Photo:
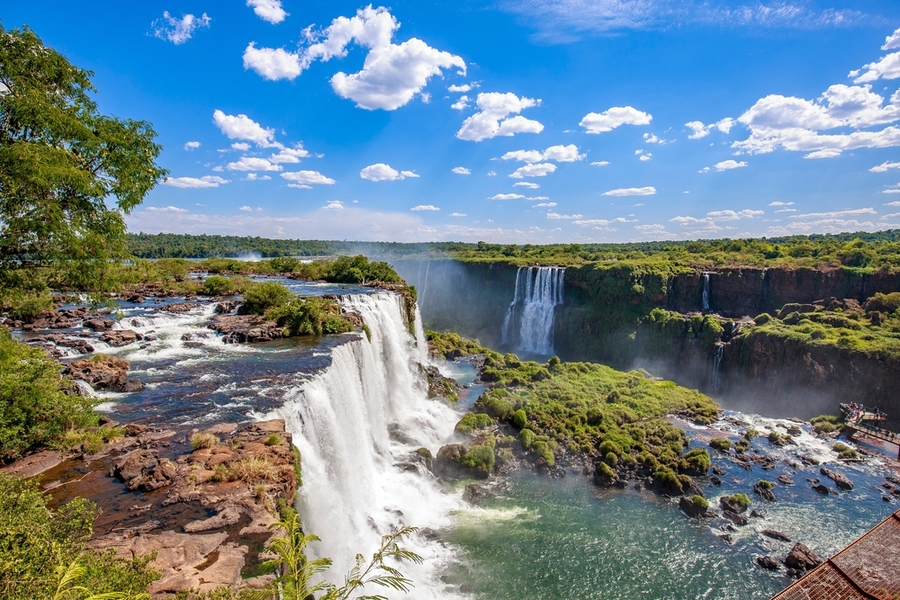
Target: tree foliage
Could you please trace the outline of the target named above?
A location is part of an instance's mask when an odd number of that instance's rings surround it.
[[[52,265],[70,286],[80,289],[96,289],[101,282],[109,259],[123,256],[125,247],[125,215],[135,208],[167,172],[154,163],[162,148],[155,141],[155,133],[149,123],[101,115],[91,95],[94,90],[90,72],[71,65],[63,55],[48,47],[29,28],[6,30],[0,26],[0,275],[31,267]]]

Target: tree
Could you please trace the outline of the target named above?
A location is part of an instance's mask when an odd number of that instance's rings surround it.
[[[6,30],[0,25],[0,276],[21,275],[36,266],[50,266],[71,288],[97,289],[109,261],[124,256],[126,227],[123,219],[167,173],[154,162],[163,148],[155,142],[155,132],[147,121],[124,120],[100,114],[90,94],[96,91],[90,80],[93,73],[73,66],[61,54],[46,46],[29,28]]]

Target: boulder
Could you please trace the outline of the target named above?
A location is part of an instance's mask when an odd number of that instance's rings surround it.
[[[256,315],[217,315],[209,322],[209,327],[222,335],[225,343],[246,343],[265,342],[282,338],[284,334],[283,328],[277,325],[276,321],[268,321]]]
[[[784,534],[775,530],[766,529],[759,532],[763,535],[772,539],[785,542],[791,542],[790,538]]]
[[[723,517],[727,519],[736,525],[741,526],[746,525],[748,521],[747,518],[737,513],[727,509],[723,511]]]
[[[132,392],[144,388],[143,382],[127,378],[129,363],[123,359],[107,355],[96,355],[89,359],[81,359],[71,362],[66,368],[65,373],[88,383],[96,390],[109,390],[115,392]]]
[[[701,504],[695,504],[692,497],[682,496],[679,500],[679,507],[688,517],[695,518],[713,518],[717,515],[708,509],[708,507]]]
[[[787,567],[802,572],[811,570],[822,563],[822,560],[810,549],[803,543],[798,542],[793,547],[785,559],[784,563]]]
[[[189,302],[182,303],[178,303],[168,304],[161,307],[161,310],[172,313],[176,313],[176,314],[188,312],[200,306],[200,304]]]
[[[793,479],[790,476],[786,475],[781,475],[777,477],[777,480],[781,483],[785,485],[793,485],[794,483]]]
[[[820,470],[821,474],[826,476],[833,480],[837,487],[844,490],[853,490],[853,484],[846,476],[841,473],[822,467]]]
[[[105,332],[111,329],[115,324],[115,320],[104,318],[95,318],[83,322],[83,327],[90,329],[95,332]]]
[[[740,514],[746,511],[748,508],[739,503],[731,496],[724,496],[719,499],[720,507],[724,510],[726,510],[736,514]]]
[[[763,500],[771,502],[775,502],[776,500],[775,496],[770,487],[758,482],[754,486],[754,492]]]
[[[763,568],[774,571],[779,570],[781,566],[776,560],[769,556],[761,556],[756,558],[757,564]]]
[[[100,340],[108,344],[113,347],[122,347],[144,339],[142,335],[132,330],[110,330],[101,335]]]
[[[822,484],[816,484],[811,488],[821,494],[826,495],[828,495],[831,491],[828,487]]]
[[[170,484],[177,473],[177,466],[168,459],[159,460],[151,450],[136,450],[118,459],[114,464],[113,475],[121,480],[130,491],[140,490],[146,492],[154,491]]]

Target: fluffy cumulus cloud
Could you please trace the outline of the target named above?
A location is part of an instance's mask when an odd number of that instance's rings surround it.
[[[895,79],[900,78],[900,52],[893,52],[884,56],[879,60],[865,65],[861,70],[853,71],[848,75],[854,78],[854,83],[865,83],[877,81],[879,79]],[[886,38],[885,43],[881,48],[886,51],[900,48],[900,29],[896,29],[891,35]]]
[[[527,177],[542,177],[547,175],[556,171],[557,166],[551,163],[542,163],[530,164],[530,163],[516,169],[509,177],[519,179]]]
[[[440,208],[430,204],[428,205],[416,205],[409,210],[418,212],[423,211],[440,211]]]
[[[527,182],[521,181],[523,182],[518,182],[514,183],[514,187],[523,187],[531,189],[536,189],[540,188],[540,185],[536,183],[532,182]]]
[[[714,169],[715,171],[720,172],[747,167],[747,162],[743,161],[738,161],[731,159],[729,159],[715,164],[712,168],[708,167],[705,167],[698,172],[703,173],[707,173]]]
[[[266,21],[273,24],[277,24],[283,21],[289,14],[283,8],[280,0],[247,0],[246,5],[252,8],[257,16]]]
[[[611,219],[584,219],[574,220],[575,225],[593,227],[597,229],[604,229],[609,230],[609,226],[618,223],[626,223],[635,222],[637,219],[627,219],[622,217]]]
[[[298,187],[316,185],[333,185],[337,181],[324,175],[317,171],[305,170],[281,173],[281,177],[291,182],[293,187]]]
[[[836,233],[848,231],[875,230],[894,226],[877,219],[877,212],[871,207],[822,212],[806,213],[788,216],[789,221],[787,225],[776,225],[769,228],[766,232],[777,235],[792,235],[816,232],[821,233]]]
[[[601,113],[590,112],[580,121],[580,126],[584,128],[587,133],[596,134],[608,132],[623,125],[646,125],[650,123],[652,119],[651,115],[630,106],[623,107],[613,107]]]
[[[300,159],[310,157],[310,153],[299,144],[292,148],[281,148],[279,152],[271,155],[268,160],[273,163],[288,163],[295,164],[300,162]]]
[[[692,121],[685,124],[686,127],[690,129],[692,133],[688,135],[688,139],[701,139],[709,135],[713,129],[717,130],[725,134],[729,133],[735,124],[735,120],[731,118],[726,118],[714,123],[707,125],[700,121]]]
[[[280,146],[274,140],[275,133],[273,129],[265,128],[244,114],[228,115],[217,109],[213,115],[213,123],[229,138],[250,141],[261,147],[267,148]]]
[[[551,211],[546,214],[547,219],[554,220],[574,220],[581,219],[582,215],[580,214],[571,214],[569,215],[565,214],[561,214]]]
[[[602,193],[605,196],[621,197],[628,196],[644,196],[655,195],[657,192],[656,188],[652,186],[645,186],[647,187],[633,188],[622,188],[610,190]]]
[[[425,95],[422,91],[432,76],[441,75],[445,69],[456,68],[461,75],[466,73],[466,65],[461,57],[431,47],[420,39],[412,38],[399,44],[393,43],[392,39],[400,24],[385,7],[373,8],[369,6],[358,11],[354,17],[338,17],[323,31],[306,30],[308,46],[295,52],[282,49],[257,48],[252,41],[244,51],[244,66],[271,80],[296,78],[316,60],[325,61],[346,56],[352,42],[368,51],[361,71],[350,74],[338,72],[331,79],[332,89],[341,97],[354,101],[359,108],[394,110],[408,103],[418,94]]]
[[[725,228],[718,224],[722,222],[738,221],[744,219],[751,219],[763,215],[765,211],[747,209],[736,211],[730,209],[708,212],[705,217],[700,218],[689,216],[677,216],[669,220],[681,226],[687,230],[688,235],[697,235],[712,234],[720,231]]]
[[[398,171],[384,163],[377,163],[363,168],[360,173],[360,177],[373,182],[401,180],[407,178],[418,178],[419,175],[411,171]]]
[[[236,161],[228,163],[226,169],[234,171],[281,171],[284,167],[273,163],[266,159],[257,157],[249,157],[245,156]]]
[[[471,173],[470,169],[469,169],[465,167],[457,166],[459,167],[453,167],[452,172],[459,175],[470,175]]]
[[[178,188],[191,188],[195,189],[206,188],[215,188],[225,184],[230,183],[230,181],[218,176],[205,176],[200,178],[190,177],[170,177],[164,180],[162,184]]]
[[[487,199],[489,200],[514,200],[526,198],[523,194],[513,193],[499,193]]]
[[[540,133],[544,127],[540,122],[523,117],[519,113],[526,109],[540,105],[541,100],[524,97],[519,97],[512,93],[487,92],[478,94],[475,103],[478,112],[464,120],[460,129],[455,136],[463,140],[476,142],[500,136],[512,136],[518,133]]]
[[[201,143],[198,141],[190,141],[184,144],[184,150],[189,151],[191,151],[200,147]]]
[[[586,155],[580,154],[577,146],[573,144],[567,145],[557,145],[549,147],[542,152],[537,150],[518,150],[505,153],[501,158],[503,160],[515,160],[530,163],[535,163],[546,160],[550,160],[558,162],[573,162],[583,160]]]
[[[836,84],[829,87],[815,100],[772,94],[760,99],[736,120],[750,131],[748,139],[735,141],[732,145],[737,154],[759,154],[772,152],[777,149],[804,152],[807,159],[835,158],[846,151],[863,148],[877,148],[900,146],[900,129],[892,124],[900,120],[900,90],[887,99],[872,89],[871,80],[864,75],[857,78],[856,85]],[[898,68],[900,68],[900,53],[897,53]],[[900,77],[900,69],[895,76]]]
[[[468,107],[470,100],[467,95],[462,95],[455,103],[451,104],[451,108],[458,110],[462,110]]]
[[[892,169],[896,169],[900,168],[900,162],[894,162],[886,161],[880,165],[870,168],[869,171],[875,173],[882,173]]]
[[[197,29],[210,27],[211,21],[210,17],[205,12],[199,18],[192,14],[185,14],[179,19],[174,18],[168,11],[164,11],[162,18],[158,19],[152,23],[153,33],[155,37],[169,41],[176,45],[182,44],[189,40]]]

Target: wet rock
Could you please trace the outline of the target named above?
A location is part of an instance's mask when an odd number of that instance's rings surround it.
[[[126,435],[131,437],[135,437],[143,434],[149,430],[147,426],[134,423],[129,423],[124,426]]]
[[[682,496],[679,500],[679,507],[688,517],[695,518],[713,518],[717,515],[714,512],[710,511],[706,503],[695,503],[692,498]]]
[[[823,467],[820,469],[820,473],[832,479],[838,488],[845,490],[853,490],[853,484],[844,474]]]
[[[423,464],[428,471],[433,471],[433,456],[430,450],[424,447],[417,449],[414,454],[416,458]]]
[[[721,480],[718,476],[714,475],[713,475],[709,477],[710,482],[714,485],[718,487],[719,485],[720,487],[722,482]]]
[[[819,493],[824,495],[828,495],[831,491],[828,487],[822,484],[817,484],[812,487],[813,490]]]
[[[809,456],[803,455],[799,457],[802,463],[808,466],[818,466],[821,462],[816,459]]]
[[[780,569],[781,565],[776,560],[769,556],[761,556],[756,558],[756,561],[759,566],[768,570],[776,571]]]
[[[108,355],[96,355],[89,359],[82,359],[76,360],[67,365],[65,373],[88,383],[96,390],[108,390],[119,393],[136,391],[144,388],[144,383],[127,377],[127,372],[130,364],[126,360]]]
[[[142,335],[132,330],[110,330],[101,335],[100,340],[108,344],[113,347],[122,347],[144,339]]]
[[[724,510],[729,511],[736,514],[740,514],[746,511],[747,507],[742,505],[738,502],[731,496],[724,496],[719,499],[720,507]]]
[[[216,314],[222,314],[224,315],[233,314],[241,303],[241,302],[237,300],[227,301],[221,302],[216,305],[215,310]]]
[[[720,540],[727,544],[733,544],[733,537],[729,534],[723,534],[725,535],[718,536]]]
[[[200,306],[200,304],[189,302],[182,303],[175,303],[162,306],[160,309],[167,312],[179,314],[188,312]]]
[[[159,459],[151,450],[136,450],[116,460],[113,469],[113,475],[122,481],[130,491],[140,490],[146,492],[154,491],[170,484],[177,473],[177,466],[168,459]]]
[[[766,529],[759,532],[763,535],[772,539],[785,542],[791,542],[790,538],[784,534],[775,530]]]
[[[752,511],[751,509],[750,514],[749,513],[750,518],[765,518],[765,513],[761,511],[754,509]]]
[[[798,542],[793,547],[785,559],[784,564],[790,568],[800,572],[805,572],[811,570],[822,563],[822,560],[810,549],[803,543]]]
[[[250,343],[271,341],[283,337],[283,328],[278,326],[275,321],[268,321],[256,315],[217,315],[209,322],[209,327],[222,335],[224,343]]]
[[[794,482],[792,478],[786,475],[781,475],[777,477],[777,480],[781,483],[785,485],[794,485]]]
[[[714,474],[719,476],[723,476],[726,474],[726,470],[722,467],[717,464],[712,466],[712,470]]]
[[[747,518],[731,510],[727,509],[723,511],[722,516],[730,521],[736,525],[743,526],[747,524],[748,522]]]
[[[111,329],[115,324],[115,320],[104,318],[85,320],[82,325],[84,327],[90,329],[95,332],[105,332]]]
[[[509,484],[507,479],[500,479],[488,484],[467,484],[463,496],[463,500],[472,504],[476,504],[487,499],[494,497],[499,493],[507,489]]]
[[[765,501],[771,502],[775,502],[776,498],[770,487],[765,485],[761,482],[759,482],[754,485],[754,491],[759,497]]]
[[[241,512],[237,506],[231,504],[227,504],[220,508],[218,513],[214,516],[204,520],[193,521],[185,525],[183,528],[186,533],[193,533],[210,531],[215,529],[219,529],[233,525],[240,522]]]

